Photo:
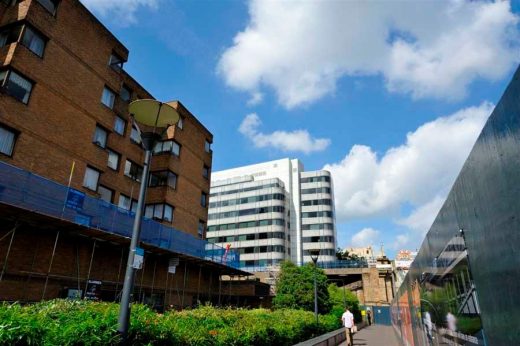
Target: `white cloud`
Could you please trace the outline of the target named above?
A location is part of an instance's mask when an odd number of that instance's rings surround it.
[[[417,208],[409,215],[405,218],[398,220],[398,223],[404,225],[418,233],[420,237],[424,236],[431,226],[434,220],[441,208],[444,203],[446,196],[437,196],[436,196],[428,202],[422,205]]]
[[[156,9],[158,5],[158,0],[80,0],[90,10],[99,14],[104,17],[109,15],[118,22],[122,26],[135,23],[136,19],[135,15],[139,8],[147,8]]]
[[[258,127],[261,125],[261,121],[256,113],[251,113],[244,118],[239,128],[239,132],[250,139],[257,148],[261,148],[272,147],[287,152],[302,152],[306,154],[325,150],[330,145],[330,140],[322,138],[314,138],[305,130],[297,130],[289,132],[285,131],[277,131],[267,134],[258,131]]]
[[[429,97],[447,99],[455,99],[463,97],[469,84],[479,78],[494,80],[501,78],[519,61],[517,17],[512,12],[508,1],[497,2],[460,0],[419,2],[405,1],[381,2],[343,1],[282,1],[254,0],[249,3],[250,21],[244,30],[236,34],[233,44],[221,56],[217,69],[229,86],[255,94],[265,85],[275,90],[279,102],[287,108],[308,104],[334,92],[338,79],[344,76],[382,75],[389,91],[409,94],[415,98]]]
[[[369,146],[355,145],[342,161],[323,167],[332,173],[335,191],[335,199],[338,222],[344,222],[352,219],[387,214],[398,214],[404,204],[413,207],[411,214],[397,222],[419,231],[421,236],[429,227],[437,213],[493,108],[492,104],[484,102],[480,106],[466,108],[448,116],[438,118],[421,126],[413,132],[408,133],[405,144],[391,148],[380,158]]]
[[[353,236],[351,241],[352,247],[364,247],[373,245],[379,242],[380,236],[380,232],[372,228],[364,228],[358,232]]]
[[[260,104],[263,100],[263,94],[259,92],[255,92],[253,93],[252,93],[250,98],[247,102],[247,105],[250,106],[254,106]]]

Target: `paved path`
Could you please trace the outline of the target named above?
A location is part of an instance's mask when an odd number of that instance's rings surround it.
[[[368,327],[361,329],[358,333],[354,334],[354,346],[397,346],[399,345],[393,329],[391,326],[373,325]],[[342,346],[346,346],[346,342],[339,345]]]

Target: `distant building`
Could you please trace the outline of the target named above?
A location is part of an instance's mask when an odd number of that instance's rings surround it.
[[[336,237],[333,186],[331,175],[328,171],[305,171],[302,163],[296,159],[283,159],[221,171],[213,172],[210,193],[207,237],[210,242],[237,250],[240,254],[240,267],[253,271],[263,271],[267,267],[277,266],[282,260],[290,260],[299,265],[311,261],[309,250],[320,249],[319,262],[335,261]]]
[[[350,256],[354,255],[358,257],[368,259],[366,260],[373,259],[374,255],[373,251],[372,246],[367,246],[369,247],[360,247],[356,248],[350,247],[351,248],[346,248],[343,250],[349,254]]]
[[[411,265],[417,254],[417,251],[405,250],[399,250],[397,254],[394,262],[396,277],[396,287],[400,286],[407,274]]]

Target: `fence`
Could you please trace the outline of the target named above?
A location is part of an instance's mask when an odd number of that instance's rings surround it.
[[[124,237],[130,238],[135,214],[99,199],[88,196],[82,192],[57,183],[0,161],[0,202],[41,214],[72,222],[87,227]],[[152,220],[143,217],[140,240],[144,243],[174,252],[226,265],[238,269],[240,261],[238,252],[231,250],[227,251],[223,248]]]

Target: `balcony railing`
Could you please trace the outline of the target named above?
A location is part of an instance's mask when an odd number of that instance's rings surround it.
[[[318,267],[322,268],[323,269],[330,269],[351,268],[367,268],[368,264],[366,260],[362,259],[358,260],[342,260],[327,262],[318,262]]]
[[[130,238],[135,214],[99,199],[88,196],[79,191],[57,183],[16,167],[0,161],[0,203],[6,204],[94,229],[124,237]],[[239,254],[233,250],[228,250],[211,243],[147,218],[143,218],[140,240],[146,244],[168,250],[174,253],[182,254],[218,263],[235,268],[239,268]]]

